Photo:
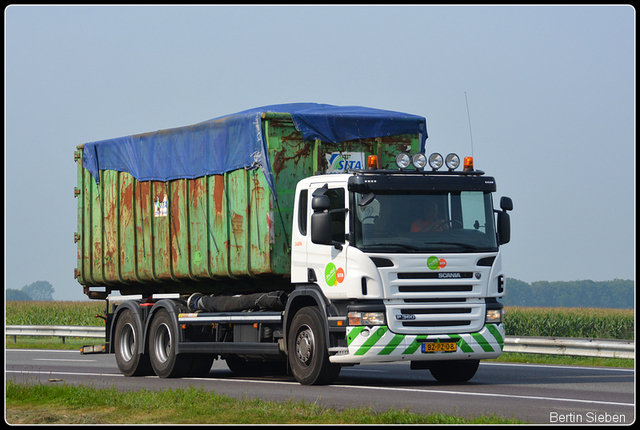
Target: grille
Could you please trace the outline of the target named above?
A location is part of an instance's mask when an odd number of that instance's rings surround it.
[[[471,321],[469,320],[448,320],[444,321],[406,321],[402,322],[403,327],[443,327],[462,326],[466,326],[470,325]]]
[[[444,292],[469,292],[473,290],[473,285],[457,285],[453,284],[451,285],[404,285],[398,286],[398,292],[403,293],[421,293]]]
[[[472,309],[470,308],[434,308],[432,309],[414,308],[412,309],[401,309],[401,314],[460,314],[471,313]]]

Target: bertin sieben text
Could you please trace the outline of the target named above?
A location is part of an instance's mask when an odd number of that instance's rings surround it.
[[[626,416],[622,414],[610,414],[606,412],[601,412],[591,411],[584,413],[559,413],[552,410],[549,415],[549,422],[552,423],[626,423]]]

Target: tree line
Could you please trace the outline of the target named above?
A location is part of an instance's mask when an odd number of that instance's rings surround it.
[[[55,290],[49,282],[45,281],[37,281],[31,284],[25,285],[21,290],[11,289],[6,289],[6,301],[52,301]]]
[[[528,283],[512,278],[507,278],[505,296],[500,301],[506,306],[535,307],[572,307],[595,308],[614,308],[623,309],[634,308],[635,303],[634,296],[634,281],[617,279],[610,281],[594,281],[590,280],[566,281],[557,281],[553,282],[543,281]]]

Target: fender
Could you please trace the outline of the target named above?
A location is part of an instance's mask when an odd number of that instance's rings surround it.
[[[316,306],[320,309],[325,325],[326,345],[329,345],[329,329],[327,316],[328,310],[331,306],[331,302],[322,292],[319,285],[315,284],[304,284],[296,287],[296,289],[290,294],[286,304],[283,319],[284,352],[287,353],[288,345],[288,331],[292,320],[296,312],[302,308],[308,306]]]

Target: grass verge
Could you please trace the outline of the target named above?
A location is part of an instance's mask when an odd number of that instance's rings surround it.
[[[236,399],[200,388],[170,389],[162,391],[141,390],[134,392],[119,391],[114,388],[98,389],[81,385],[77,386],[62,384],[20,384],[7,380],[6,393],[6,421],[10,424],[207,424],[416,424],[514,424],[523,422],[513,419],[506,419],[495,415],[474,417],[465,417],[435,413],[426,415],[413,413],[408,409],[390,409],[385,412],[376,412],[369,408],[349,408],[341,410],[303,401],[288,400],[280,403],[248,398]]]

